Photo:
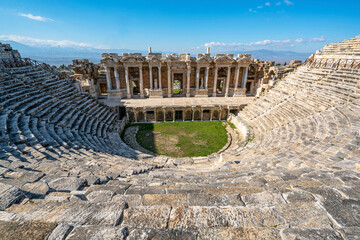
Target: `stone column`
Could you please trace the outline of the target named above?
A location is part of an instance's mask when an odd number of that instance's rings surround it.
[[[190,97],[190,84],[191,70],[191,66],[189,63],[187,66],[187,86],[186,97]]]
[[[219,111],[219,121],[223,120],[221,119],[222,115],[222,108],[220,106]]]
[[[202,122],[203,120],[203,109],[200,109],[201,113],[200,111],[201,116],[200,117]]]
[[[239,76],[240,68],[238,65],[236,66],[235,79],[234,90],[237,90],[238,88],[238,84]]]
[[[247,77],[248,73],[248,67],[245,67],[244,71],[243,72],[242,79],[241,88],[246,88]]]
[[[157,108],[155,108],[154,113],[155,122],[157,122]]]
[[[213,114],[213,110],[210,110],[210,121],[212,121]]]
[[[206,67],[206,71],[205,82],[205,89],[208,89],[208,79],[209,71],[209,67]]]
[[[137,121],[137,111],[136,110],[132,111],[134,112],[134,117],[136,123]]]
[[[215,70],[214,84],[213,87],[213,97],[216,97],[216,89],[217,85],[216,87],[217,83],[218,73],[218,68],[216,65]]]
[[[199,80],[200,76],[200,68],[201,67],[197,66],[196,73],[196,90],[199,90],[199,82],[200,78]]]
[[[226,87],[225,92],[225,97],[228,97],[229,88],[230,78],[231,71],[231,67],[229,65],[227,73]]]
[[[146,110],[143,110],[144,120],[144,122],[147,122],[147,114]]]
[[[116,89],[119,90],[120,90],[120,85],[119,74],[118,69],[115,64],[114,71],[115,78],[116,84]]]
[[[150,86],[150,90],[153,90],[153,78],[152,65],[149,64],[149,72]]]
[[[159,85],[159,89],[162,90],[161,74],[161,63],[159,67],[158,65],[158,77]]]
[[[183,110],[182,115],[182,119],[184,123],[185,120],[186,110]]]
[[[192,111],[192,121],[194,121],[194,116],[195,112],[193,108],[192,107],[191,113]]]
[[[144,98],[143,85],[143,79],[142,66],[139,66],[140,83],[140,98]]]
[[[125,66],[125,74],[126,86],[127,94],[127,98],[131,98],[130,88],[129,83],[129,77],[128,68],[129,67]]]
[[[172,90],[171,81],[172,83],[171,78],[171,67],[169,63],[167,64],[168,70],[167,68],[168,72],[168,97],[172,97]]]
[[[110,69],[107,65],[105,68],[106,73],[107,87],[107,91],[111,90],[112,89],[111,84],[111,80]]]

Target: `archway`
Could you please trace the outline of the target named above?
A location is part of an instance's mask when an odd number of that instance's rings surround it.
[[[198,121],[201,120],[201,115],[199,110],[196,110],[194,113],[194,120]]]
[[[210,110],[203,110],[203,119],[201,120],[206,121],[210,121],[210,114],[211,114]]]
[[[141,111],[140,110],[137,114],[137,122],[144,122],[145,121],[144,117],[144,113]]]
[[[192,112],[193,111],[190,110],[186,111],[185,116],[185,121],[191,121],[192,119]]]
[[[171,111],[167,111],[166,114],[166,121],[173,121],[173,112]]]
[[[219,120],[219,114],[218,110],[214,110],[212,114],[212,120]]]
[[[157,114],[157,121],[164,121],[164,116],[163,111],[158,111]]]

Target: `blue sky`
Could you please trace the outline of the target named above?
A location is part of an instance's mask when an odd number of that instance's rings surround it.
[[[260,1],[256,0],[242,1],[216,0],[200,1],[193,0],[173,1],[141,1],[104,1],[82,0],[77,1],[35,0],[0,0],[0,40],[14,40],[28,45],[47,46],[89,46],[99,48],[121,48],[143,50],[152,45],[153,51],[186,52],[204,52],[207,45],[215,51],[233,51],[262,49],[295,51],[300,52],[313,52],[321,48],[325,44],[350,38],[360,34],[360,0],[341,1],[291,0]]]

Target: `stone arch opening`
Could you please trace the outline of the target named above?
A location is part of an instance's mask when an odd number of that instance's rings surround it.
[[[194,120],[197,121],[201,120],[201,115],[199,110],[196,110],[194,113]]]
[[[166,114],[166,121],[173,121],[173,112],[171,111],[167,111]]]
[[[164,121],[164,115],[163,111],[158,111],[157,114],[157,121]]]
[[[154,122],[155,120],[155,112],[153,111],[147,111],[146,114],[146,118],[147,122]]]
[[[143,112],[141,111],[140,110],[137,114],[137,122],[144,122],[145,121],[145,117]]]
[[[228,111],[225,109],[224,108],[221,112],[221,120],[227,120]]]
[[[192,112],[193,111],[189,110],[185,112],[185,121],[192,121]]]
[[[210,110],[203,110],[203,121],[210,121],[210,119],[211,115],[210,117],[211,113]]]
[[[219,120],[219,114],[218,110],[214,110],[212,114],[212,120]]]

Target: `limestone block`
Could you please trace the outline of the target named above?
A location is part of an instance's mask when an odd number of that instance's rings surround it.
[[[237,228],[212,228],[198,229],[199,233],[198,238],[200,240],[205,240],[209,239],[216,240],[224,240],[222,239],[233,240],[276,240],[281,239],[280,232],[278,228],[272,227],[261,227],[257,228],[239,227]]]
[[[246,206],[270,206],[280,204],[285,202],[281,195],[282,194],[277,193],[263,192],[262,193],[258,193],[246,195],[241,196],[241,198],[244,202]]]
[[[123,226],[127,226],[130,228],[166,228],[169,215],[171,210],[171,206],[140,206],[138,207],[130,207],[124,212],[124,216],[123,221],[121,224]]]
[[[142,205],[146,206],[157,205],[165,205],[178,206],[184,204],[186,204],[187,200],[187,198],[185,194],[144,194],[142,197]]]
[[[102,226],[97,226],[91,225],[93,226],[86,225],[88,226],[83,226],[75,227],[70,233],[66,239],[69,240],[96,240],[100,239],[115,240],[124,240],[128,234],[128,232],[127,228],[122,227]]]
[[[221,195],[203,194],[188,194],[188,205],[191,206],[244,206],[244,204],[239,194],[225,194]]]
[[[151,229],[147,228],[149,229],[136,229],[130,232],[130,233],[127,239],[130,240],[138,240],[159,239],[171,239],[186,240],[190,240],[197,239],[197,235],[198,235],[197,231],[190,230],[184,229]]]
[[[20,189],[13,186],[0,183],[0,211],[5,209],[15,203],[19,202],[26,197],[25,196],[25,195]]]
[[[103,190],[99,191],[93,191],[89,194],[86,197],[88,201],[93,202],[106,202],[111,201],[111,199],[116,193],[112,191],[108,190]]]
[[[331,240],[341,240],[343,239],[340,234],[329,228],[316,229],[292,228],[288,228],[290,229],[285,229],[282,231],[282,235],[284,240],[324,240],[322,239]]]
[[[59,224],[51,233],[47,240],[65,240],[65,239],[71,231],[72,231],[73,227],[72,225],[64,224]]]
[[[51,190],[46,182],[37,181],[39,182],[32,183],[28,183],[24,185],[21,189],[26,192],[27,192],[32,196],[41,195],[45,195]]]
[[[58,178],[51,181],[49,183],[50,188],[54,189],[57,191],[71,191],[78,190],[85,185],[86,185],[86,180],[81,178],[69,177],[61,177],[63,178]]]

